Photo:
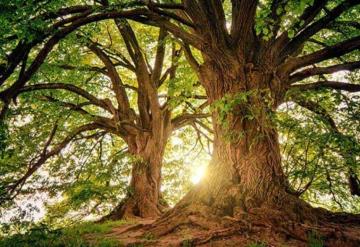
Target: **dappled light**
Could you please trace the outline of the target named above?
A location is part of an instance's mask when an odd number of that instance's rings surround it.
[[[165,246],[303,246],[360,247],[360,2],[355,0],[240,0],[38,0],[0,0],[0,247],[5,246]]]

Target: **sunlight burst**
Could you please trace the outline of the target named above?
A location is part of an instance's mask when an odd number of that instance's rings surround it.
[[[193,168],[191,174],[191,182],[194,184],[198,184],[204,176],[205,175],[207,166],[203,164],[201,165],[195,165],[197,166]]]

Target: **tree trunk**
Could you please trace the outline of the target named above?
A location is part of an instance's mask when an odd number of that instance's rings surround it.
[[[133,159],[134,160],[132,168],[131,181],[129,185],[127,197],[108,215],[101,220],[110,220],[134,218],[138,217],[143,218],[158,218],[166,208],[166,204],[161,201],[160,189],[162,160],[166,143],[157,143],[151,138],[144,138],[141,143],[141,148],[139,148],[139,141],[135,150],[133,146],[129,146],[130,151],[134,154]]]
[[[195,223],[204,227],[218,227],[224,217],[242,219],[244,215],[255,214],[260,217],[276,217],[277,222],[285,219],[300,221],[314,221],[312,208],[308,204],[288,193],[288,185],[281,166],[281,157],[276,127],[272,119],[273,113],[281,100],[281,89],[272,72],[257,70],[253,69],[252,65],[242,65],[234,59],[232,60],[206,61],[200,70],[201,81],[205,88],[210,102],[213,106],[214,142],[213,156],[206,175],[201,183],[193,189],[169,212],[156,222],[153,232],[157,235],[163,235],[171,231],[180,225]]]
[[[239,112],[233,112],[223,124],[216,122],[219,117],[219,113],[215,112],[214,123],[215,136],[213,157],[203,181],[185,196],[175,209],[188,211],[189,215],[196,215],[195,211],[206,217],[239,217],[250,212],[269,212],[268,209],[281,211],[290,220],[304,221],[315,220],[312,216],[311,207],[296,197],[288,193],[289,188],[281,166],[281,157],[278,140],[278,136],[274,126],[266,116],[259,116],[265,112],[261,110],[257,116],[250,120],[246,114]],[[252,107],[256,104],[253,102]]]
[[[240,66],[235,60],[230,62],[216,63],[206,63],[202,70],[202,82],[206,89],[210,102],[214,105],[213,118],[215,137],[213,157],[206,177],[199,187],[189,194],[196,194],[196,199],[192,197],[191,201],[197,200],[204,202],[216,211],[216,214],[233,216],[238,211],[245,211],[265,205],[276,205],[280,207],[288,189],[286,180],[281,165],[281,158],[276,127],[272,119],[273,113],[279,101],[277,84],[273,80],[273,76],[265,72],[252,70],[252,65]]]
[[[288,184],[281,165],[281,157],[276,126],[273,120],[273,115],[283,96],[281,85],[273,72],[264,68],[255,68],[250,64],[243,65],[235,59],[222,61],[224,54],[215,62],[206,60],[200,70],[201,82],[204,86],[213,110],[214,138],[214,148],[212,160],[204,179],[195,187],[172,209],[168,211],[150,226],[146,227],[140,231],[145,234],[152,233],[159,239],[171,239],[175,236],[165,236],[175,232],[176,236],[186,236],[193,246],[202,245],[213,240],[214,246],[223,246],[226,239],[232,244],[244,246],[244,239],[267,241],[271,245],[307,246],[309,235],[313,230],[327,240],[328,246],[359,246],[360,240],[355,228],[351,230],[351,225],[358,226],[359,217],[345,217],[314,208],[289,192]],[[336,221],[349,224],[350,228],[333,225]],[[338,237],[334,232],[340,232]]]

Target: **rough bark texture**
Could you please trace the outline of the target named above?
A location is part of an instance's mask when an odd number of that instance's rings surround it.
[[[161,172],[162,156],[163,150],[159,150],[157,147],[153,146],[151,152],[148,154],[139,154],[135,159],[132,170],[132,176],[127,197],[119,204],[107,218],[109,219],[130,218],[136,217],[149,218],[157,218],[164,209],[165,205],[161,205],[160,200],[160,188]]]
[[[220,62],[207,61],[201,71],[202,84],[206,87],[207,93],[212,103],[223,101],[225,105],[231,105],[230,111],[223,112],[223,104],[215,109],[213,118],[214,122],[215,139],[213,159],[210,167],[208,176],[198,188],[201,200],[217,210],[216,214],[233,216],[237,210],[244,211],[267,204],[281,204],[287,189],[286,180],[282,171],[280,152],[277,133],[271,119],[271,113],[276,108],[278,100],[277,88],[270,88],[269,85],[276,86],[273,82],[273,77],[261,69],[254,69],[251,64],[243,65],[234,58]],[[224,102],[224,97],[230,98]]]
[[[214,239],[225,238],[241,232],[255,236],[254,229],[259,232],[268,232],[268,237],[263,237],[270,239],[275,233],[277,243],[290,238],[299,241],[296,245],[306,244],[310,230],[315,229],[326,238],[340,239],[333,234],[337,227],[333,225],[329,226],[334,219],[347,221],[349,226],[357,221],[359,217],[350,218],[335,216],[330,220],[332,214],[323,210],[313,208],[305,202],[288,192],[289,188],[281,166],[281,157],[276,129],[271,117],[272,113],[281,102],[283,94],[276,77],[264,67],[253,68],[250,64],[243,65],[234,58],[230,60],[206,61],[200,70],[202,83],[205,87],[211,103],[215,103],[228,97],[227,104],[238,95],[246,93],[247,97],[236,102],[231,110],[225,113],[219,108],[215,108],[213,115],[215,137],[213,158],[209,166],[207,174],[201,183],[188,193],[174,208],[153,224],[151,232],[157,236],[164,236],[179,231],[186,226],[191,229],[195,227],[207,233],[199,238],[193,237],[195,243],[200,244]],[[360,239],[354,235],[344,235],[344,241],[339,243],[349,246],[355,246],[360,243]]]
[[[165,128],[163,134],[159,136],[154,136],[150,133],[142,133],[141,135],[128,139],[130,153],[133,154],[133,160],[131,179],[126,197],[110,214],[103,218],[103,220],[110,220],[135,218],[139,217],[144,218],[158,218],[164,211],[167,207],[166,204],[161,202],[160,188],[161,176],[162,161],[167,138],[169,134],[169,128]],[[161,130],[163,128],[159,126]]]
[[[256,11],[261,2],[252,0],[231,0],[231,27],[227,28],[226,12],[223,5],[224,1],[216,0],[182,0],[180,4],[164,4],[146,0],[141,8],[119,11],[115,8],[90,15],[91,11],[73,21],[64,19],[66,26],[49,39],[33,63],[13,85],[1,93],[0,98],[7,104],[38,68],[52,48],[62,38],[84,24],[103,19],[123,17],[163,28],[183,42],[191,64],[199,74],[201,83],[206,90],[209,103],[214,103],[227,97],[236,97],[242,93],[248,94],[245,101],[239,101],[224,115],[220,108],[213,111],[215,142],[214,156],[209,169],[207,178],[195,188],[172,210],[154,224],[151,230],[154,234],[161,236],[187,225],[208,229],[209,237],[196,240],[198,244],[206,244],[210,239],[228,236],[240,232],[252,235],[257,228],[269,230],[267,236],[279,232],[284,240],[289,237],[303,242],[307,235],[308,230],[315,229],[326,237],[338,239],[331,246],[360,246],[359,234],[354,238],[342,233],[336,235],[337,223],[359,224],[359,218],[355,217],[351,219],[312,208],[307,204],[288,192],[287,183],[281,168],[281,162],[276,131],[269,117],[281,102],[286,91],[295,82],[316,74],[324,74],[339,69],[350,69],[359,66],[345,64],[313,70],[307,75],[291,74],[299,70],[321,62],[348,54],[360,47],[360,36],[348,37],[343,41],[304,55],[303,50],[305,43],[322,30],[326,28],[346,11],[358,4],[356,0],[343,1],[329,10],[326,1],[316,0],[304,9],[303,13],[283,29],[281,21],[286,17],[285,1],[272,1],[271,6],[270,37],[255,33]],[[163,111],[158,100],[157,89],[160,83],[159,77],[162,65],[163,49],[159,48],[154,70],[150,70],[129,23],[123,22],[117,23],[135,67],[139,85],[138,99],[140,119],[134,119],[124,88],[111,60],[99,52],[95,52],[105,64],[114,86],[119,108],[115,115],[116,123],[105,126],[112,131],[121,132],[123,138],[140,136],[136,133],[139,127],[148,130],[155,139],[163,135],[162,126]],[[155,196],[158,186],[156,169],[143,169],[153,162],[145,157],[143,164],[137,163],[134,168],[134,178],[132,183],[137,191],[133,193],[143,205],[149,200],[143,191]],[[306,85],[301,89],[313,89],[324,87],[354,92],[359,90],[358,86],[326,81]],[[6,80],[21,62],[25,63],[23,55],[10,62],[5,74],[0,79]],[[189,45],[201,51],[204,62],[200,67],[192,56]],[[129,147],[135,147],[133,154],[143,156],[143,145],[132,145],[133,141],[128,141]],[[153,204],[142,209],[122,210],[128,212],[149,212],[146,208],[157,207]],[[19,45],[11,54],[15,56],[23,51]],[[119,120],[128,120],[128,125],[118,126]],[[138,171],[149,176],[137,177]],[[32,46],[24,48],[26,55]],[[296,33],[290,38],[289,29]],[[152,145],[159,146],[159,138]],[[281,6],[285,11],[277,11]],[[56,30],[61,25],[53,25]],[[113,107],[106,106],[111,112]],[[138,180],[139,186],[134,184]],[[155,71],[151,77],[151,71]]]

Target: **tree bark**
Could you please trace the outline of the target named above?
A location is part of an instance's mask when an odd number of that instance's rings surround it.
[[[222,224],[224,218],[244,219],[243,215],[256,215],[256,220],[266,218],[277,217],[275,221],[284,220],[303,222],[317,221],[312,207],[289,192],[289,187],[281,165],[281,156],[276,128],[272,118],[273,114],[283,97],[281,88],[277,78],[272,72],[256,69],[250,64],[243,65],[235,59],[230,60],[206,61],[200,69],[201,81],[205,88],[210,102],[213,106],[214,142],[214,148],[212,160],[209,165],[207,173],[201,183],[194,188],[171,210],[155,223],[152,232],[159,236],[164,235],[185,224],[196,224],[208,229],[217,228]]]
[[[103,218],[103,220],[111,220],[135,218],[139,217],[142,218],[158,218],[163,213],[166,208],[166,204],[161,202],[160,188],[161,180],[161,174],[162,162],[166,141],[159,143],[155,141],[155,138],[151,138],[147,133],[145,138],[139,138],[136,146],[129,145],[130,152],[133,154],[133,159],[131,179],[125,199],[108,215]]]
[[[286,179],[281,166],[281,157],[276,129],[271,118],[279,100],[277,84],[273,80],[273,76],[263,71],[254,71],[251,64],[242,65],[234,59],[220,63],[206,62],[201,72],[201,79],[206,88],[210,101],[215,106],[213,117],[215,137],[213,158],[209,168],[208,175],[196,190],[197,198],[202,201],[207,201],[211,207],[216,208],[216,214],[225,215],[235,215],[237,210],[244,211],[267,204],[279,204],[286,193],[287,187]],[[218,102],[222,103],[217,107]]]

